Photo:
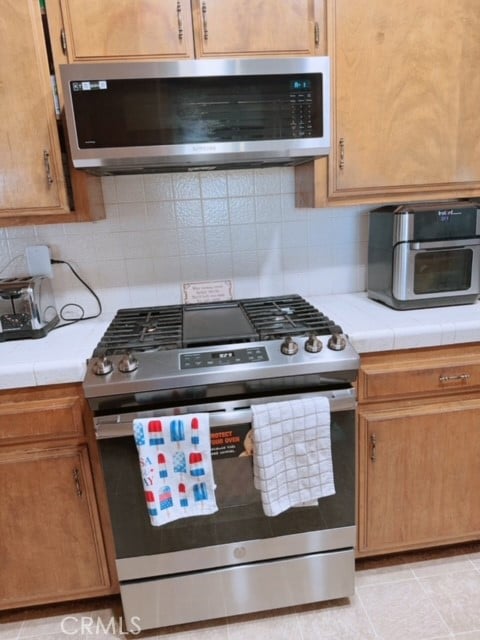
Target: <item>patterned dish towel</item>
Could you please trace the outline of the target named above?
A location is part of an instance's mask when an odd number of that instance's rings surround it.
[[[147,508],[152,526],[158,526],[184,517],[213,514],[218,510],[215,497],[215,487],[211,457],[209,413],[203,413],[166,417],[159,417],[133,420],[134,437],[138,452]]]
[[[335,493],[331,452],[330,423],[330,409],[327,397],[320,397],[257,405],[252,405],[253,419],[252,427],[254,446],[253,466],[255,487],[260,490],[264,512],[268,516],[275,516],[291,507],[300,505]]]

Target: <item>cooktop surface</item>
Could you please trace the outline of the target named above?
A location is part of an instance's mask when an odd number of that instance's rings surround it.
[[[93,356],[121,354],[127,351],[156,351],[194,347],[280,339],[289,336],[301,336],[310,334],[325,335],[342,332],[341,328],[298,294],[263,298],[252,298],[214,303],[133,308],[119,310],[94,351]]]

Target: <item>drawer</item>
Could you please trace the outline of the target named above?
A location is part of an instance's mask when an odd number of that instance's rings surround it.
[[[359,402],[383,401],[391,399],[412,399],[424,396],[440,396],[452,393],[463,393],[480,389],[480,346],[475,344],[440,347],[362,355],[358,381],[358,396]]]
[[[14,441],[36,441],[50,438],[83,436],[84,432],[83,409],[84,401],[76,386],[66,385],[64,386],[42,387],[9,391],[1,391],[0,396],[0,444],[8,444]]]

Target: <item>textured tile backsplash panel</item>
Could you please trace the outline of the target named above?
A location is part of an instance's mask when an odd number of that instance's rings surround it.
[[[291,167],[258,170],[221,171],[213,173],[140,175],[102,178],[107,218],[99,222],[0,229],[0,273],[2,277],[25,274],[24,248],[33,244],[49,244],[54,258],[68,261],[98,293],[106,311],[115,311],[118,307],[181,303],[181,282],[229,278],[233,280],[235,297],[243,297],[297,292],[304,295],[357,292],[365,289],[368,226],[367,208],[296,209],[294,205],[294,171]],[[96,310],[94,301],[65,265],[54,265],[54,287],[58,306],[71,302],[82,304],[88,314]]]

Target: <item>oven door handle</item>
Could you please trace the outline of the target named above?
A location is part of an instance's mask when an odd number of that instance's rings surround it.
[[[174,415],[178,417],[190,412],[187,407],[184,414],[172,411],[153,411],[142,413],[132,413],[98,417],[94,418],[95,431],[97,439],[102,439],[129,436],[133,436],[132,420],[139,418],[147,420],[154,417],[169,417]],[[246,407],[235,409],[202,411],[200,407],[195,407],[195,413],[208,413],[210,427],[225,427],[252,423],[252,408]],[[352,388],[323,394],[305,394],[327,396],[331,412],[342,411],[354,411],[356,404],[355,392]],[[272,401],[266,398],[262,403]]]
[[[241,424],[247,424],[251,422],[252,417],[252,413],[251,409],[245,409],[236,411],[212,412],[209,413],[209,421],[210,427],[221,427],[230,425],[233,426]],[[121,420],[117,422],[112,420],[106,422],[102,420],[101,422],[96,420],[95,422],[96,438],[101,439],[128,436],[133,436],[132,421]],[[157,413],[160,418],[166,414]],[[182,418],[182,414],[178,414],[178,418]],[[144,418],[148,421],[149,417]]]

